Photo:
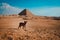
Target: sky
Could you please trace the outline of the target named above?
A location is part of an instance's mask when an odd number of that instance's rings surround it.
[[[23,10],[23,9],[27,9],[31,11],[33,14],[41,16],[60,16],[60,0],[0,0],[0,15],[3,14],[17,14]]]

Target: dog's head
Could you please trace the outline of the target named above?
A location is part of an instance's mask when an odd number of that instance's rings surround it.
[[[27,23],[27,21],[23,21],[26,23]]]

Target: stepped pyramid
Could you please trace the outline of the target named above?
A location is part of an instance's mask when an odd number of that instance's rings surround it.
[[[29,10],[25,9],[23,11],[18,14],[18,15],[23,16],[33,16],[33,15]]]

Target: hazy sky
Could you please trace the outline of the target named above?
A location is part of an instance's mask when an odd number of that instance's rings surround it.
[[[39,15],[43,16],[41,15],[46,16],[60,16],[60,0],[0,0],[0,14],[11,14],[16,13],[14,14],[18,13],[25,8],[29,9],[33,14]]]

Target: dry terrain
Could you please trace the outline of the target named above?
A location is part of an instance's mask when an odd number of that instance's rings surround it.
[[[28,10],[24,9],[22,12],[17,15],[0,15],[0,40],[60,40],[60,17],[52,17],[42,16],[38,16],[34,15],[29,11]],[[23,28],[23,26],[20,26],[22,27],[18,29],[19,25],[22,21],[23,24],[25,20],[26,21],[28,22],[25,24],[27,26]]]
[[[17,15],[13,16],[15,15],[11,16],[12,15],[8,16],[0,16],[0,40],[60,40],[60,20],[56,19],[55,19],[52,17],[36,16],[34,17],[22,17]],[[23,29],[23,28],[18,29],[19,25],[19,22],[24,22],[22,21],[27,21],[26,28]]]

